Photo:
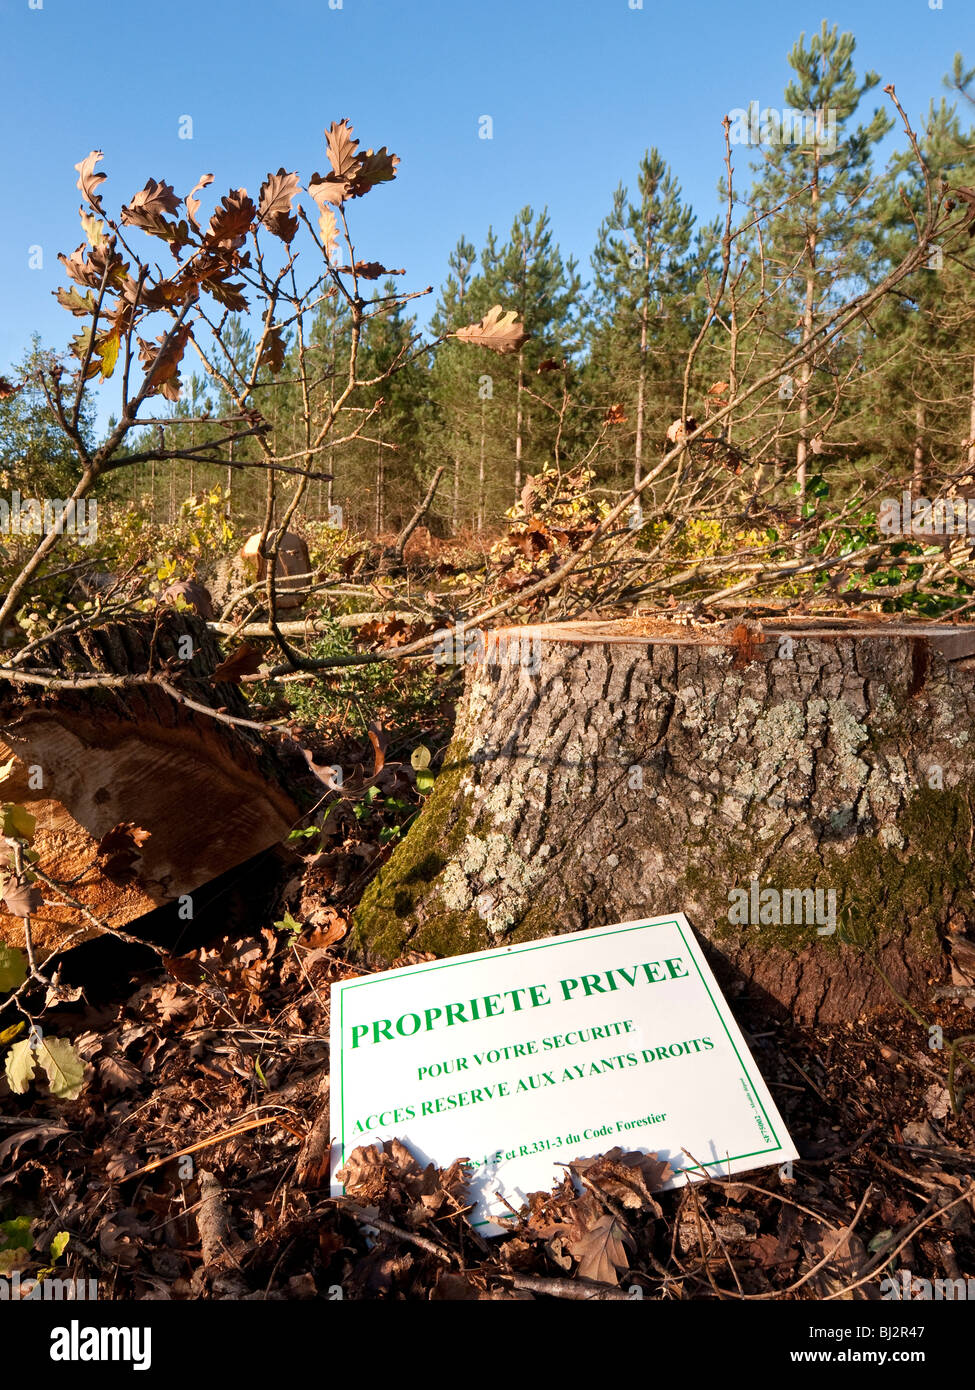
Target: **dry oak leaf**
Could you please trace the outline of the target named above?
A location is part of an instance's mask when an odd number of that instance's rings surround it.
[[[357,170],[359,162],[358,141],[353,134],[353,129],[349,120],[345,118],[339,122],[332,122],[326,132],[326,152],[335,177],[341,179],[350,179]]]
[[[14,385],[5,377],[0,377],[0,400],[6,399],[12,396],[22,388],[23,383]]]
[[[167,334],[159,334],[157,340],[158,346],[140,338],[138,342],[141,360],[147,369],[146,374],[151,380],[150,394],[158,393],[170,400],[178,400],[180,390],[179,367],[190,332],[190,326],[184,324],[172,332],[167,344]]]
[[[42,1149],[53,1139],[66,1137],[71,1132],[64,1124],[38,1124],[17,1132],[0,1142],[0,1162],[9,1158],[12,1164],[17,1158],[20,1149],[27,1144],[36,1141]]]
[[[268,174],[260,190],[258,208],[259,218],[269,231],[287,244],[291,243],[298,230],[298,220],[292,211],[292,203],[302,187],[297,172],[287,172],[282,166],[276,174]]]
[[[337,220],[331,206],[325,205],[322,210],[319,220],[319,227],[324,253],[330,259],[337,246],[339,236]]]
[[[104,834],[98,843],[97,854],[102,863],[102,870],[107,877],[118,880],[133,877],[133,866],[141,856],[141,848],[150,836],[150,832],[138,827],[132,822],[121,822]]]
[[[604,423],[613,425],[625,423],[628,419],[623,405],[619,403],[615,403],[609,406],[604,416]]]
[[[223,198],[211,217],[205,237],[206,244],[234,250],[242,244],[255,218],[257,210],[245,187],[235,190],[231,190]]]
[[[696,421],[692,416],[683,420],[679,419],[672,422],[666,432],[666,438],[669,443],[674,444],[683,441],[689,435],[697,430],[698,426]]]
[[[487,348],[501,354],[510,354],[519,351],[530,335],[518,319],[516,310],[504,311],[498,303],[477,323],[457,330],[454,335],[458,340]]]
[[[210,593],[205,586],[194,580],[185,580],[172,582],[160,595],[160,602],[178,606],[179,599],[206,621],[213,621],[216,616]]]
[[[71,279],[89,288],[100,289],[103,279],[107,288],[121,289],[128,278],[128,265],[114,249],[114,239],[110,239],[97,247],[89,248],[87,243],[81,243],[69,258],[60,252],[58,257]]]
[[[220,682],[239,683],[243,676],[253,674],[260,668],[262,657],[257,648],[245,642],[226,658],[213,672],[210,677],[211,683],[215,684]]]
[[[385,1153],[376,1145],[356,1147],[349,1156],[344,1165],[336,1174],[336,1179],[344,1185],[347,1193],[358,1201],[369,1203],[385,1194],[387,1187],[387,1166]]]
[[[405,274],[405,270],[396,270],[388,269],[378,262],[357,261],[354,266],[340,266],[336,268],[339,273],[354,274],[363,279],[370,280],[375,280],[384,275],[396,275]]]
[[[579,1261],[575,1277],[595,1280],[602,1283],[617,1284],[619,1271],[627,1270],[629,1264],[624,1242],[632,1239],[613,1215],[605,1214],[598,1217],[592,1225],[580,1228],[566,1240],[568,1250]]]
[[[280,326],[274,325],[267,330],[258,360],[258,365],[267,366],[273,375],[277,375],[284,366],[286,346]]]
[[[353,135],[351,124],[344,118],[341,122],[333,122],[326,131],[326,153],[333,170],[323,178],[316,171],[309,183],[308,190],[320,207],[329,204],[341,205],[347,197],[352,196],[352,181],[359,167],[358,142]]]
[[[181,202],[170,185],[150,178],[142,189],[121,210],[121,220],[123,224],[136,226],[150,233],[164,233],[173,231],[172,224],[166,222],[164,214],[174,215],[178,210]]]
[[[22,918],[28,917],[43,906],[43,896],[36,884],[12,877],[8,882],[4,890],[2,900],[8,912]]]
[[[362,196],[378,183],[394,180],[396,167],[400,161],[397,155],[389,153],[385,146],[374,152],[370,149],[360,156],[358,166],[353,183],[352,196]]]
[[[214,182],[214,175],[210,173],[202,176],[185,200],[185,204],[188,218],[194,229],[198,232],[199,226],[196,215],[201,205],[201,200],[195,198],[195,194]]]
[[[597,1187],[625,1208],[648,1209],[657,1217],[661,1216],[661,1209],[652,1194],[663,1186],[674,1174],[668,1162],[659,1160],[655,1153],[623,1152],[618,1146],[606,1153],[596,1158],[576,1160],[568,1165],[571,1171],[578,1176],[585,1175],[586,1181]]]
[[[103,151],[94,149],[85,159],[74,166],[80,175],[76,185],[88,202],[93,205],[97,205],[100,200],[97,190],[100,184],[106,180],[107,174],[100,172],[95,172],[94,166],[103,159]]]

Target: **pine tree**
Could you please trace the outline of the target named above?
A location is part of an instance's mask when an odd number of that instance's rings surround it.
[[[787,57],[795,75],[784,89],[788,122],[768,116],[760,130],[763,165],[751,196],[752,207],[763,216],[765,266],[770,303],[765,323],[787,344],[813,344],[818,328],[853,282],[875,270],[881,235],[883,190],[872,187],[872,155],[877,144],[892,126],[891,118],[879,107],[864,124],[853,124],[861,101],[880,81],[873,71],[858,79],[853,63],[856,38],[824,23],[807,45],[804,33]],[[795,382],[796,469],[800,506],[803,500],[814,415],[835,397],[834,386],[845,368],[843,344],[800,365]],[[753,134],[757,111],[749,112],[749,134]]]
[[[24,382],[20,389],[0,399],[0,480],[5,489],[16,489],[25,497],[66,499],[70,497],[79,475],[79,463],[74,449],[57,422],[37,378],[39,368],[54,357],[42,347],[39,336],[34,335],[31,345],[20,362],[10,370],[9,376],[13,384]],[[79,423],[82,434],[90,443],[94,435],[90,404],[86,400]]]
[[[656,147],[646,152],[640,163],[637,180],[638,201],[629,202],[628,191],[621,183],[614,195],[612,211],[600,226],[592,262],[594,278],[588,321],[589,368],[588,383],[595,400],[624,406],[631,429],[616,438],[630,449],[635,486],[641,480],[648,429],[652,438],[659,438],[680,410],[683,363],[697,326],[700,305],[694,295],[701,268],[700,244],[694,239],[694,213],[682,201],[680,185]]]

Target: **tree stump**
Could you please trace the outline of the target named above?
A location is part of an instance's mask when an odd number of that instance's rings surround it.
[[[764,995],[771,1009],[807,1021],[840,1021],[896,1002],[879,969],[902,995],[919,999],[943,968],[943,936],[975,920],[971,863],[975,785],[975,627],[902,623],[871,615],[858,619],[798,619],[704,630],[640,619],[508,629],[469,669],[455,735],[422,816],[367,890],[356,916],[356,941],[365,960],[384,965],[411,949],[447,955],[678,910],[686,911],[727,989],[748,987]],[[809,911],[819,889],[823,919]],[[831,890],[836,930],[828,928]]]
[[[69,886],[69,892],[108,924],[118,928],[160,905],[171,902],[282,840],[299,815],[280,755],[255,729],[221,722],[180,702],[154,683],[95,688],[51,688],[0,682],[0,736],[19,761],[0,791],[0,799],[23,803],[37,818],[38,868]],[[190,614],[166,610],[126,623],[112,623],[50,644],[33,659],[33,669],[125,675],[157,672],[197,704],[253,720],[239,687],[209,681],[222,655],[206,624]],[[43,889],[46,904],[31,921],[35,942],[43,951],[60,947],[68,934],[79,941],[98,932],[85,926],[77,911],[59,903],[52,890]],[[96,853],[101,837],[123,822],[149,832],[130,873],[116,874]],[[0,914],[0,938],[22,945],[22,926],[17,918]]]

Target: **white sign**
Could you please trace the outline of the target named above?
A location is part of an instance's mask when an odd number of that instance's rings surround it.
[[[519,1208],[531,1191],[548,1190],[565,1175],[562,1164],[614,1148],[656,1153],[676,1170],[669,1187],[706,1174],[716,1177],[785,1161],[799,1156],[683,914],[671,917],[619,924],[341,981],[331,986],[332,1128],[332,1193],[345,1191],[334,1175],[355,1148],[399,1137],[421,1162],[445,1167],[460,1157],[473,1163],[471,1220],[487,1235],[500,1232],[492,1217]]]

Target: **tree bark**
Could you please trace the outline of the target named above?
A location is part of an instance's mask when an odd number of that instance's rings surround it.
[[[3,785],[3,799],[23,802],[38,817],[38,867],[51,877],[71,884],[69,892],[115,928],[160,905],[174,900],[283,839],[300,814],[287,784],[289,780],[282,757],[256,730],[221,722],[182,703],[154,683],[94,689],[48,688],[0,682],[0,736],[20,761],[12,782]],[[110,624],[51,644],[36,657],[36,668],[126,675],[155,671],[193,702],[245,719],[254,717],[237,687],[209,680],[221,656],[214,637],[197,617],[169,610],[131,622]],[[102,835],[125,821],[150,833],[130,874],[117,883],[107,876],[95,850]],[[37,945],[51,950],[84,921],[77,911],[58,906],[53,891],[43,890],[50,903],[32,923]],[[18,920],[0,915],[0,935],[12,940],[22,929]]]
[[[729,990],[748,987],[763,992],[771,1009],[807,1021],[847,1020],[896,1001],[878,969],[903,996],[919,998],[942,967],[942,934],[975,917],[970,860],[975,807],[975,629],[889,622],[872,615],[861,621],[799,620],[709,631],[641,620],[511,629],[469,670],[455,735],[423,814],[366,892],[356,916],[357,947],[368,962],[386,965],[409,949],[446,955],[680,910],[685,911]],[[742,923],[740,889],[749,900],[753,879],[758,890],[776,889],[781,911]],[[795,926],[785,922],[785,903],[807,890],[821,890],[821,916],[806,908]],[[831,889],[836,931],[828,930]]]

